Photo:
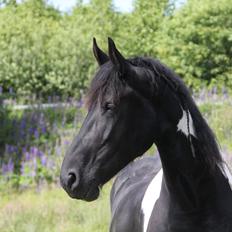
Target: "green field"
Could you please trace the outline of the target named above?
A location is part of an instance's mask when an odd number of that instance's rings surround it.
[[[55,188],[43,188],[40,192],[33,190],[29,190],[22,193],[18,193],[6,195],[0,197],[0,231],[3,232],[107,232],[109,226],[110,214],[109,193],[111,184],[107,184],[103,189],[100,198],[96,201],[90,203],[71,199],[67,195],[61,188],[53,187]]]

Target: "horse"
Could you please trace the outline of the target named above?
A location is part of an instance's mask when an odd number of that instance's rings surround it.
[[[232,232],[232,176],[228,166],[223,159],[215,136],[197,107],[188,89],[180,77],[158,60],[147,57],[138,57],[126,59],[120,52],[112,39],[108,37],[108,55],[99,48],[94,38],[93,41],[93,53],[98,63],[99,67],[91,83],[87,97],[88,112],[78,134],[73,140],[65,155],[61,168],[60,181],[62,186],[70,197],[87,201],[97,200],[102,186],[118,173],[111,192],[111,206],[112,218],[109,232]],[[160,156],[140,158],[154,143],[157,148]]]

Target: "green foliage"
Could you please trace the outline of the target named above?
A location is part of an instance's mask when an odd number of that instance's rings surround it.
[[[45,4],[42,0],[31,0],[19,5],[8,5],[0,10],[0,75],[1,85],[4,85],[5,90],[12,87],[19,93],[25,94],[42,92],[42,94],[47,91],[46,86],[50,84],[46,78],[47,73],[51,71],[48,54],[49,42],[57,30],[59,23],[60,16],[58,12]]]
[[[188,85],[199,89],[203,86],[215,85],[232,87],[232,36],[232,7],[231,0],[189,0],[182,8],[174,10],[174,1],[163,0],[138,0],[134,1],[135,9],[130,13],[120,13],[112,6],[112,0],[91,0],[88,5],[78,0],[76,5],[69,14],[64,14],[55,9],[44,0],[25,0],[20,4],[13,0],[2,0],[0,4],[5,6],[0,8],[0,84],[6,92],[11,86],[19,94],[27,95],[31,93],[45,97],[52,94],[80,96],[88,85],[89,81],[96,69],[96,65],[92,53],[92,37],[96,37],[101,47],[106,50],[106,40],[108,36],[113,37],[126,56],[144,55],[158,58],[171,67],[184,78]]]
[[[227,85],[230,89],[232,86],[232,34],[232,7],[231,0],[223,0],[219,1],[215,0],[189,0],[186,5],[182,7],[179,11],[175,12],[173,16],[167,18],[157,38],[158,43],[157,51],[160,58],[174,69],[179,74],[183,77],[188,85],[199,89],[203,86],[216,85],[220,87]]]
[[[163,22],[166,16],[165,16],[167,12],[170,12],[172,5],[168,0],[152,1],[138,0],[134,2],[135,7],[134,11],[128,14],[120,14],[118,18],[118,24],[121,26],[117,34],[117,46],[123,50],[123,54],[127,56],[139,56],[137,55],[146,56],[155,56],[155,48],[157,33],[159,33],[159,29]]]

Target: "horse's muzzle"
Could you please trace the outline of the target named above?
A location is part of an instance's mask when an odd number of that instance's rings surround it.
[[[68,172],[68,175],[62,174],[61,173],[60,180],[61,185],[71,198],[84,200],[87,201],[92,201],[97,199],[100,193],[98,185],[96,182],[97,181],[91,181],[91,183],[85,184],[81,183],[80,178],[76,173],[72,171],[73,172]]]

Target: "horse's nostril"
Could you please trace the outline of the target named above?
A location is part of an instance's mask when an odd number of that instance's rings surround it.
[[[74,185],[74,183],[76,187],[78,185],[77,181],[77,177],[75,173],[72,172],[68,174],[68,180],[67,185],[69,189],[73,189],[72,188]]]

